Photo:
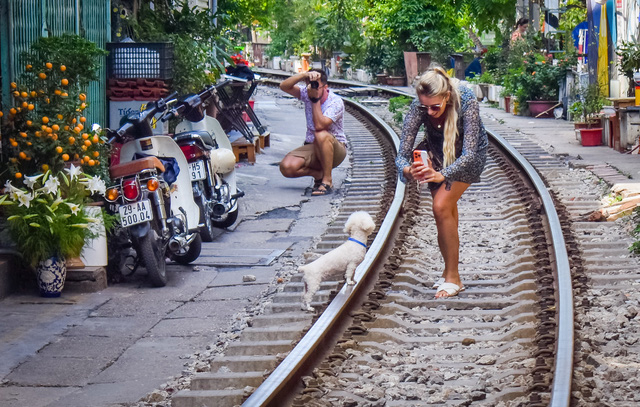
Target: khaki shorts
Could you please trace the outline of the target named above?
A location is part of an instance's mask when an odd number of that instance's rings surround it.
[[[306,144],[297,148],[288,153],[289,154],[303,159],[305,167],[321,170],[322,169],[319,161],[316,156],[313,144]],[[332,168],[334,168],[341,164],[346,157],[347,153],[346,146],[334,137],[332,138],[334,151],[333,158],[333,164]]]

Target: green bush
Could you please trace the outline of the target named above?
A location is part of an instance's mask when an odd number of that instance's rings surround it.
[[[632,217],[633,221],[636,225],[634,230],[632,232],[632,236],[637,240],[630,246],[629,250],[636,255],[640,255],[640,207],[636,207],[633,212]]]
[[[414,99],[406,96],[399,96],[389,99],[389,110],[393,115],[394,122],[398,125],[402,125],[404,115],[407,113],[409,106]]]

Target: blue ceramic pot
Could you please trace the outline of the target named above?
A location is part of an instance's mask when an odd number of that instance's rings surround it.
[[[41,296],[46,297],[60,297],[66,278],[66,261],[62,258],[57,256],[53,256],[39,262],[36,268],[37,279]]]

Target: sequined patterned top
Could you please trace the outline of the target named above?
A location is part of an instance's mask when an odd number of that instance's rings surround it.
[[[409,110],[404,120],[399,152],[395,162],[402,182],[406,182],[403,172],[404,168],[411,165],[412,150],[417,149],[426,150],[432,162],[433,168],[445,177],[446,188],[450,189],[452,181],[468,183],[478,182],[485,165],[488,142],[487,135],[479,114],[479,107],[475,95],[472,90],[462,85],[458,87],[461,99],[461,111],[458,118],[458,135],[455,142],[455,151],[456,161],[443,169],[443,128],[439,129],[432,124],[427,112],[418,108],[419,102],[417,98],[410,106]],[[425,135],[422,141],[414,148],[416,137],[422,123],[425,127]],[[439,188],[440,183],[429,183],[429,189]]]

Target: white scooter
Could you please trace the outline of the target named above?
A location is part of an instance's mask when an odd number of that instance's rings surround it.
[[[163,286],[167,283],[165,261],[166,256],[182,264],[188,264],[199,257],[201,249],[201,238],[199,234],[199,209],[191,192],[191,182],[188,163],[180,148],[172,137],[153,134],[151,123],[154,116],[167,111],[167,100],[172,99],[174,95],[149,104],[145,110],[127,115],[125,124],[112,135],[110,142],[117,141],[123,142],[120,152],[120,163],[110,167],[111,176],[117,185],[108,189],[106,196],[109,202],[117,203],[122,227],[129,232],[132,245],[137,255],[136,267],[141,261],[147,270],[152,283],[156,286]]]
[[[244,192],[238,189],[236,184],[235,165],[236,160],[229,139],[218,121],[214,118],[205,114],[205,107],[214,99],[216,92],[216,86],[209,86],[199,93],[181,98],[174,107],[162,120],[167,120],[175,117],[184,119],[176,126],[174,140],[178,144],[189,164],[189,173],[192,186],[193,196],[200,210],[200,234],[204,242],[212,241],[214,236],[214,227],[222,228],[230,226],[237,220],[239,211],[237,199],[244,196]]]

